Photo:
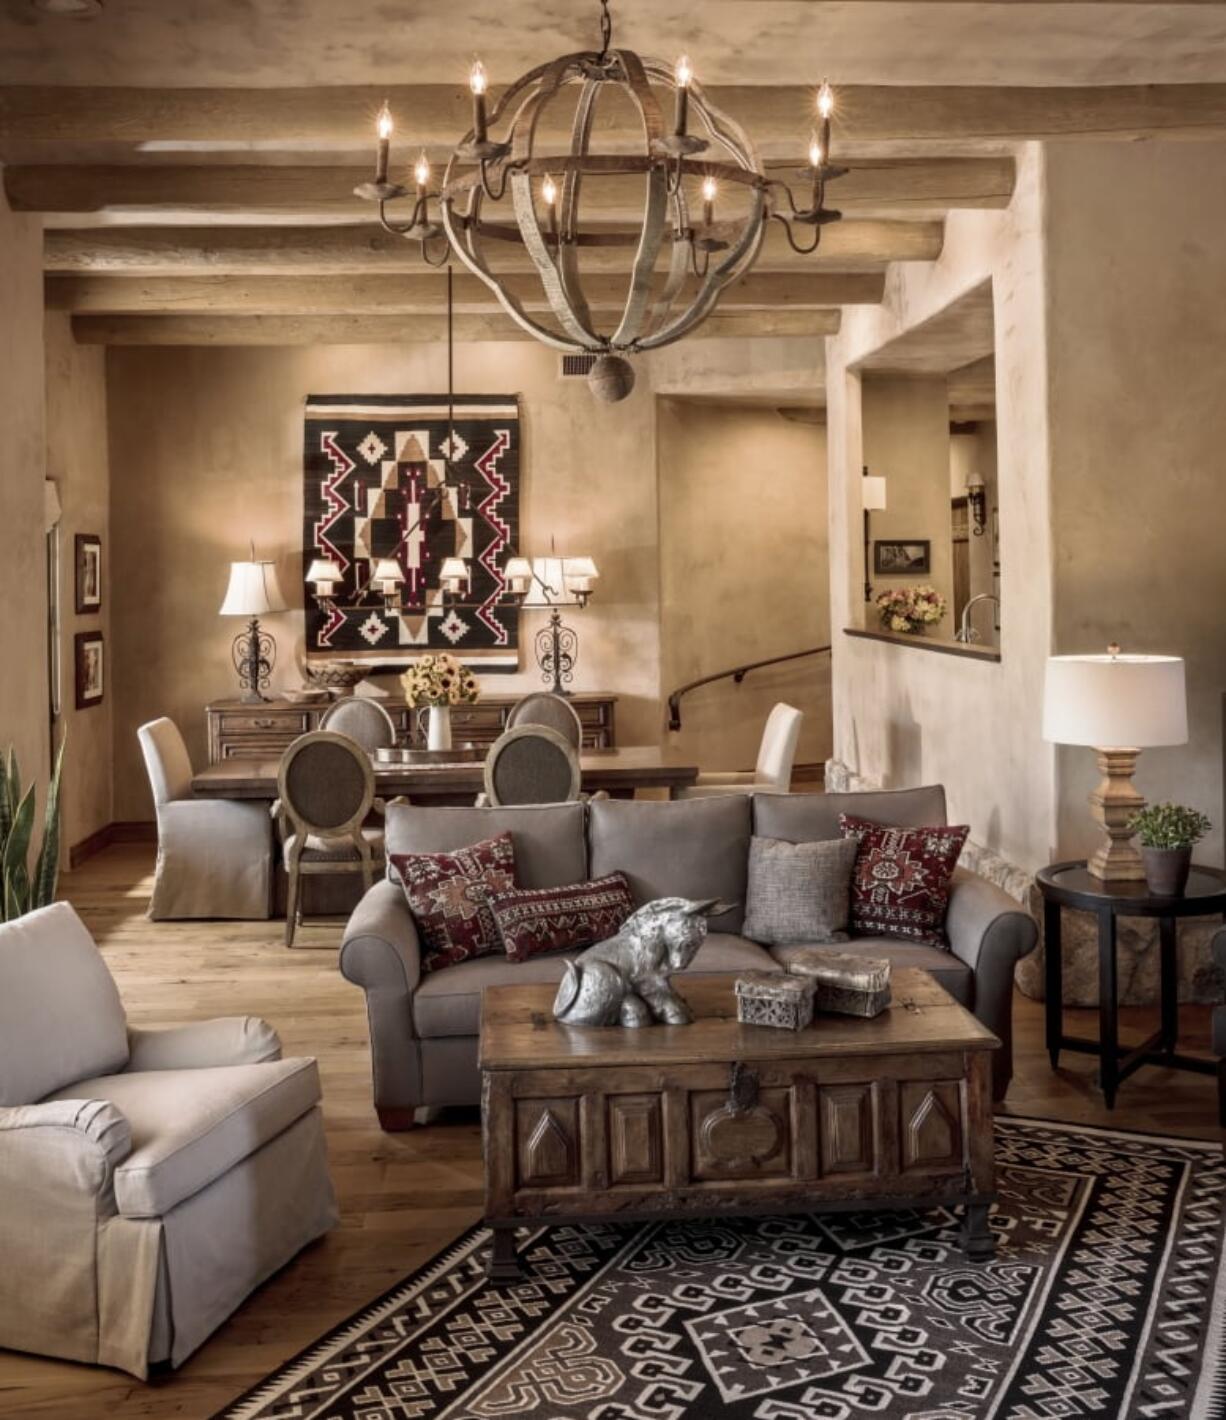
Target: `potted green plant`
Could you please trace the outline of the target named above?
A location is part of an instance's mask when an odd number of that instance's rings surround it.
[[[60,790],[63,750],[61,742],[47,796],[42,841],[31,874],[30,855],[35,825],[35,788],[32,783],[23,793],[16,751],[10,746],[7,755],[0,755],[0,921],[11,921],[53,901],[58,877],[60,845]]]
[[[1138,836],[1148,886],[1155,895],[1178,896],[1183,893],[1190,871],[1193,848],[1212,828],[1210,820],[1202,813],[1186,806],[1169,803],[1159,803],[1148,806],[1130,819],[1129,826]]]

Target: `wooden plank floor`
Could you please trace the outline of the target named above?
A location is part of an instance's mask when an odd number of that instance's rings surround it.
[[[388,1136],[379,1131],[371,1108],[365,1014],[361,993],[342,979],[336,967],[337,925],[308,927],[299,937],[304,949],[283,948],[277,923],[156,924],[143,917],[151,879],[152,849],[144,844],[112,847],[63,880],[63,887],[97,937],[135,1024],[164,1024],[239,1012],[265,1016],[279,1028],[288,1054],[314,1054],[320,1061],[331,1164],[342,1214],[340,1225],[269,1282],[177,1372],[142,1384],[123,1374],[0,1351],[0,1416],[36,1420],[203,1420],[276,1366],[434,1254],[479,1216],[481,1201],[479,1128],[475,1111],[457,1111],[429,1128]],[[1016,1001],[1017,1071],[1006,1107],[1014,1113],[1219,1139],[1212,1079],[1147,1069],[1124,1085],[1116,1111],[1106,1112],[1093,1085],[1093,1060],[1071,1055],[1057,1075],[1050,1071],[1042,1043],[1042,1009],[1019,995]],[[1208,1038],[1208,1010],[1187,1007],[1184,1017],[1186,1043],[1201,1046]],[[1131,1040],[1152,1027],[1152,1011],[1125,1011],[1123,1036]],[[1081,1034],[1095,1034],[1095,1012],[1068,1012],[1067,1027]]]

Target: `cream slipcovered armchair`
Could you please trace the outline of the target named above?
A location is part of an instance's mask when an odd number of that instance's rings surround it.
[[[180,731],[171,719],[162,717],[139,727],[138,734],[156,808],[158,843],[155,883],[147,914],[154,920],[201,919],[267,919],[270,915],[272,844],[271,825],[264,803],[192,798],[192,764]]]
[[[156,1361],[180,1365],[253,1289],[334,1224],[337,1214],[325,1156],[317,1069],[314,1059],[281,1059],[278,1036],[267,1023],[251,1017],[217,1019],[164,1030],[130,1029],[113,980],[86,928],[69,905],[60,902],[0,927],[0,1347],[117,1367],[142,1378]]]

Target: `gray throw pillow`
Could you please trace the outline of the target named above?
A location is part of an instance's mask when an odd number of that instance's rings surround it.
[[[755,836],[750,843],[744,936],[763,945],[819,944],[846,941],[850,916],[850,887],[859,844],[845,839],[797,843]]]

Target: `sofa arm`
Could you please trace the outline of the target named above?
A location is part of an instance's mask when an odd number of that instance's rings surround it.
[[[66,1099],[25,1106],[0,1108],[0,1197],[5,1198],[4,1226],[13,1220],[11,1202],[23,1196],[42,1201],[41,1208],[52,1211],[68,1194],[77,1200],[109,1198],[114,1170],[131,1152],[130,1128],[126,1117],[108,1100]],[[114,1212],[112,1200],[103,1211]]]
[[[383,1128],[390,1130],[408,1128],[421,1101],[421,1059],[412,1019],[412,996],[421,979],[421,953],[417,930],[400,884],[385,880],[377,883],[362,898],[345,928],[340,953],[340,969],[345,978],[365,989],[375,1105]]]
[[[164,1029],[129,1027],[129,1072],[202,1068],[274,1061],[281,1058],[281,1042],[275,1029],[261,1018],[247,1016],[212,1019]]]
[[[1015,967],[1018,960],[1030,952],[1037,943],[1037,923],[1012,897],[986,879],[965,870],[956,871],[945,923],[952,952],[971,969],[975,980],[974,1015],[1000,1038],[1002,1046],[994,1055],[994,1095],[1002,1099],[1012,1074],[1012,1011]]]

